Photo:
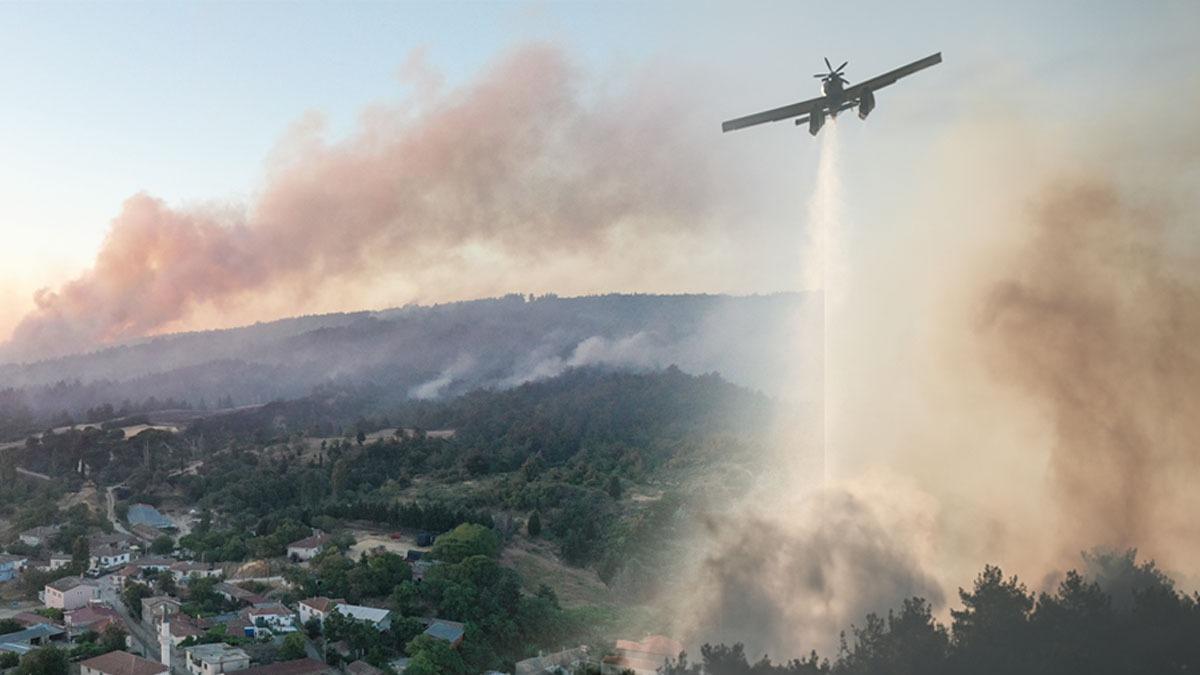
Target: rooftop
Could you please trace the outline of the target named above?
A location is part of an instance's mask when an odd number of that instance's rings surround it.
[[[340,604],[345,602],[341,599],[334,599],[322,596],[317,596],[301,600],[300,602],[320,612],[326,612],[330,611]]]
[[[465,630],[464,624],[440,619],[435,619],[429,625],[423,633],[431,637],[447,641],[453,644],[457,642],[463,637]]]
[[[320,661],[307,658],[278,662],[267,665],[249,668],[238,671],[239,675],[314,675],[329,671],[330,667]]]
[[[337,604],[336,611],[344,616],[350,617],[357,620],[377,623],[386,619],[390,612],[386,609],[346,604]]]
[[[141,503],[134,504],[129,507],[127,518],[128,522],[133,525],[145,525],[156,528],[162,529],[174,527],[173,522],[165,516],[154,507],[148,504]]]
[[[46,623],[41,623],[16,632],[0,635],[0,643],[5,643],[24,644],[36,639],[43,639],[62,635],[65,631],[59,627]]]
[[[84,661],[79,665],[110,675],[156,675],[170,671],[168,667],[156,661],[152,661],[123,651],[113,651]]]
[[[384,671],[377,668],[362,660],[351,662],[344,670],[350,675],[383,675]]]
[[[330,541],[331,538],[328,534],[320,533],[288,544],[288,548],[311,549],[320,548]]]
[[[227,660],[244,658],[249,659],[249,655],[245,651],[240,648],[231,646],[223,643],[215,643],[211,644],[204,644],[186,648],[185,651],[194,658],[203,661],[213,663],[219,663]]]
[[[65,592],[82,585],[91,585],[79,576],[70,576],[58,579],[47,584],[47,586],[59,591]]]

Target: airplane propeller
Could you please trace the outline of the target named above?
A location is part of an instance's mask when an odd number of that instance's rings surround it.
[[[843,84],[849,84],[849,82],[842,74],[842,72],[849,62],[845,62],[835,69],[827,57],[825,57],[824,61],[828,69],[827,73],[814,74],[813,77],[827,81],[835,79],[839,80]]]

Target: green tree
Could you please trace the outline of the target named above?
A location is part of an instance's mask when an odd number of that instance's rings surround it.
[[[530,537],[538,537],[540,534],[542,529],[541,520],[539,512],[535,511],[531,513],[527,522],[527,532]]]
[[[160,594],[167,595],[174,595],[177,591],[176,581],[173,573],[169,570],[164,569],[159,571],[155,578],[155,584]]]
[[[973,591],[958,590],[964,609],[951,611],[955,652],[955,670],[959,673],[1002,674],[1034,671],[1037,664],[1029,647],[1034,643],[1029,619],[1035,600],[1016,576],[1005,579],[1000,568],[988,565],[975,581]]]
[[[74,541],[72,547],[72,556],[71,567],[77,574],[86,571],[90,565],[90,549],[88,541],[85,536],[78,536]]]
[[[142,600],[153,596],[154,592],[149,586],[139,583],[127,583],[126,587],[121,594],[122,600],[125,605],[128,612],[134,617],[140,620],[142,619]]]
[[[170,554],[175,548],[175,542],[173,538],[168,535],[162,535],[154,539],[150,547],[150,551],[155,554],[160,555]]]
[[[48,646],[37,649],[26,654],[21,658],[20,663],[16,670],[16,675],[68,675],[70,666],[67,653],[52,646]]]
[[[110,624],[104,630],[99,637],[99,644],[102,649],[102,653],[123,650],[126,648],[127,635],[121,627],[115,624]]]
[[[449,532],[438,537],[435,541],[431,554],[434,558],[451,563],[456,563],[470,557],[480,555],[495,559],[499,554],[501,544],[499,536],[494,530],[474,523],[463,523]]]
[[[465,675],[468,671],[461,655],[446,642],[426,635],[419,635],[407,644],[406,652],[413,658],[405,674],[413,673],[417,675],[437,674],[448,675]],[[417,669],[413,670],[414,665]]]
[[[613,500],[619,500],[624,492],[620,478],[615,474],[610,476],[606,488],[607,493]]]
[[[299,632],[294,632],[287,635],[284,639],[278,653],[278,658],[283,661],[304,658],[306,654],[306,640],[303,634]]]
[[[347,484],[349,471],[349,467],[346,460],[342,459],[334,463],[330,477],[331,493],[334,498],[340,497]]]
[[[20,660],[17,654],[10,652],[0,652],[0,669],[7,669],[17,667]]]

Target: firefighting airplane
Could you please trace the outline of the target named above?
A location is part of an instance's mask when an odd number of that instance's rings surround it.
[[[897,81],[901,78],[940,63],[942,59],[940,52],[852,86],[841,74],[848,61],[834,70],[828,58],[824,59],[829,72],[812,75],[822,80],[822,96],[817,98],[723,122],[722,131],[726,132],[764,123],[794,118],[796,126],[807,122],[810,134],[815,136],[824,124],[827,115],[833,119],[840,112],[857,106],[860,119],[865,119],[875,106],[874,92]]]

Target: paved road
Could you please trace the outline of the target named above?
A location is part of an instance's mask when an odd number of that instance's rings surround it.
[[[118,484],[107,488],[106,493],[106,501],[107,517],[116,531],[124,535],[132,537],[137,537],[125,527],[116,516],[115,511],[115,505],[116,501],[115,494],[115,490],[124,484]]]

